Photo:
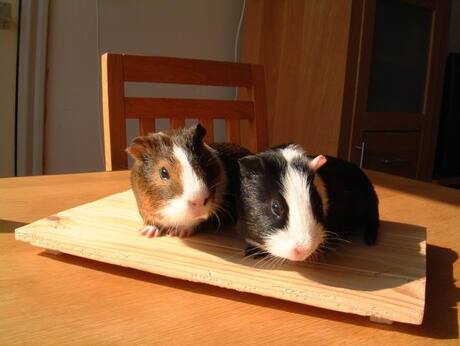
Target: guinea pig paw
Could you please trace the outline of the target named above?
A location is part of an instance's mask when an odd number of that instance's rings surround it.
[[[139,232],[140,234],[149,238],[154,237],[158,237],[162,234],[161,233],[158,227],[150,225],[146,225],[139,229]]]
[[[189,229],[178,229],[174,228],[169,230],[168,233],[169,236],[176,237],[185,238],[190,236],[193,232],[193,230]]]

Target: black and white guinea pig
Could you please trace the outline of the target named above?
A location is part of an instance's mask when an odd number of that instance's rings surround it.
[[[302,261],[309,257],[329,238],[343,237],[352,233],[363,232],[365,241],[369,246],[376,242],[379,223],[378,202],[377,196],[371,183],[362,170],[352,163],[335,158],[322,156],[308,157],[299,145],[288,145],[271,149],[256,155],[250,155],[239,160],[243,209],[244,227],[240,227],[244,237],[249,246],[245,254],[263,253],[295,261]]]
[[[224,219],[229,210],[231,215],[235,209],[235,197],[226,191],[233,189],[239,189],[238,172],[238,159],[250,153],[245,149],[236,145],[220,143],[208,145],[203,141],[207,130],[198,124],[191,127],[155,133],[134,138],[127,151],[134,159],[131,175],[132,188],[135,196],[140,214],[143,218],[144,226],[139,230],[141,234],[150,237],[157,237],[165,234],[183,237],[191,235],[198,225],[215,217]]]

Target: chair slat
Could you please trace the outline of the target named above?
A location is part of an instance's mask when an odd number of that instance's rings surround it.
[[[124,77],[125,81],[161,83],[169,83],[234,87],[238,86],[245,87],[252,86],[251,65],[237,63],[175,58],[128,55],[123,55]]]
[[[227,137],[227,141],[237,144],[241,144],[240,125],[240,121],[238,120],[226,120]]]
[[[179,128],[184,127],[185,123],[185,118],[181,117],[173,117],[175,118],[171,118],[171,128],[175,129]]]
[[[206,142],[210,143],[214,142],[214,126],[213,119],[207,118],[200,118],[199,121],[201,124],[207,131],[205,139]]]
[[[128,165],[125,149],[126,145],[126,119],[139,119],[141,136],[156,131],[155,118],[169,118],[171,128],[179,128],[185,126],[185,118],[197,118],[208,129],[206,141],[211,143],[214,139],[213,119],[224,118],[227,125],[227,140],[239,144],[247,145],[252,151],[259,151],[267,148],[268,144],[266,116],[267,116],[263,66],[259,65],[189,59],[129,55],[107,53],[102,56],[102,75],[104,139],[106,170],[126,169]],[[237,101],[223,100],[189,99],[124,97],[124,81],[131,82],[168,83],[215,86],[237,87],[246,92],[244,98]],[[247,120],[249,125],[245,127],[241,120]]]
[[[140,118],[140,134],[143,136],[148,134],[149,133],[154,133],[155,131],[155,119],[153,118]]]
[[[152,98],[125,97],[125,115],[127,118],[150,117],[165,117],[172,118],[177,116],[181,117],[185,114],[192,118],[210,119],[220,117],[228,119],[254,119],[254,104],[250,101],[205,100],[201,99],[184,99]]]

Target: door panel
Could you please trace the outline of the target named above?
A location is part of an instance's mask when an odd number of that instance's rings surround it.
[[[419,132],[377,132],[365,131],[363,137],[363,141],[365,145],[363,152],[363,166],[367,168],[392,174],[415,178],[417,165],[417,156],[419,145]]]
[[[432,12],[431,10],[396,0],[377,0],[376,5],[372,49],[372,55],[367,102],[367,112],[393,112],[422,113],[429,51]]]
[[[353,126],[351,133],[350,159],[356,163],[362,162],[364,167],[420,179],[431,179],[434,156],[434,149],[439,115],[443,73],[447,48],[448,20],[450,9],[450,2],[433,0],[420,1],[412,0],[364,0],[362,9],[361,44],[359,48],[359,72],[357,78]],[[365,157],[361,155],[362,142],[366,150]]]

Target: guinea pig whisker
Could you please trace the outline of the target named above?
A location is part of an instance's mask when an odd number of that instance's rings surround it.
[[[261,269],[273,270],[273,264],[277,261],[278,257],[270,254],[268,257],[266,262],[262,264]]]
[[[216,205],[215,208],[216,210],[226,214],[230,219],[233,222],[235,222],[234,216],[232,215],[230,211],[229,211],[224,207],[220,205]]]
[[[327,237],[328,240],[331,241],[340,241],[348,244],[352,244],[352,242],[344,239],[342,238],[331,237]]]
[[[270,259],[271,255],[270,254],[266,254],[268,255],[264,257],[263,258],[256,262],[254,266],[257,267],[260,263],[261,265],[260,269],[262,269],[264,264]]]
[[[326,243],[322,243],[317,249],[317,250],[320,249],[325,250],[323,249],[332,250],[335,248],[331,248],[333,247],[327,245]]]
[[[272,256],[274,255],[269,255],[268,257],[267,255],[267,261],[262,265],[267,269],[268,269],[276,257]]]
[[[218,186],[228,183],[225,181],[219,181],[215,183],[214,186]]]
[[[325,256],[327,254],[323,249],[319,249],[319,248],[312,254],[314,255],[313,260],[316,261],[320,259],[320,257]]]
[[[254,258],[261,255],[267,255],[268,253],[267,251],[263,250],[261,250],[246,256],[244,256],[243,260],[247,258],[254,257]]]
[[[271,264],[267,266],[268,271],[269,270],[273,270],[275,267],[277,260],[277,258],[272,259],[269,263]]]
[[[307,259],[307,263],[316,263],[318,259],[320,251],[319,253],[318,248],[315,252],[310,255]]]
[[[274,270],[278,268],[280,263],[282,260],[283,259],[277,256],[274,256],[274,259],[272,263],[271,270]]]
[[[217,224],[217,229],[218,231],[221,227],[221,221],[219,216],[217,212],[218,211],[212,210],[211,213],[211,215],[215,217],[217,221],[218,225]]]
[[[343,238],[337,233],[333,232],[329,230],[326,230],[325,232],[327,236],[327,238],[331,239],[338,240],[348,243],[352,244],[352,242]],[[330,237],[329,235],[333,235],[335,237]]]
[[[226,261],[231,261],[236,258],[238,258],[241,260],[237,263],[241,264],[241,263],[244,259],[244,254],[242,253],[239,253],[232,255],[222,258]],[[243,256],[243,258],[240,257]]]
[[[209,187],[209,190],[211,190],[217,187],[218,186],[222,185],[222,182],[217,182],[219,183],[216,183]]]
[[[272,258],[271,256],[267,256],[265,259],[265,261],[262,261],[260,268],[261,269],[267,269],[269,263],[271,262]]]
[[[275,265],[277,264],[275,263],[279,260],[278,259],[277,257],[274,257],[269,261],[270,265],[266,267],[268,268],[266,269],[273,270]]]
[[[352,244],[352,242],[348,240],[342,238],[328,237],[328,240],[338,241],[343,242],[348,244]]]
[[[283,265],[283,264],[285,261],[285,259],[280,257],[277,257],[277,258],[274,265],[273,269],[275,269],[276,267],[276,269]]]

